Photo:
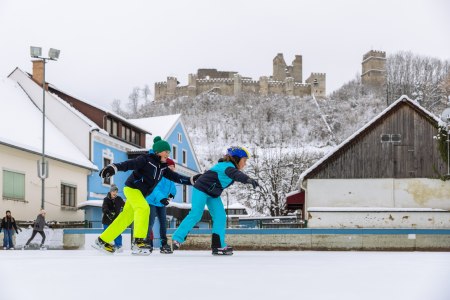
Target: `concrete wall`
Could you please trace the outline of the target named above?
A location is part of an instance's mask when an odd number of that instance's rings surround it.
[[[450,251],[450,229],[435,230],[417,229],[261,229],[257,230],[251,229],[228,229],[226,239],[228,244],[233,246],[237,250],[350,250],[373,251]],[[64,249],[72,249],[77,247],[89,249],[90,245],[101,230],[81,229],[64,229]],[[191,231],[186,241],[181,247],[185,250],[209,250],[211,242],[211,229],[198,229]],[[175,229],[168,229],[169,240]],[[130,239],[129,230],[124,237],[124,241]]]

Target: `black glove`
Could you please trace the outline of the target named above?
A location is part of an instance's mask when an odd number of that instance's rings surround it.
[[[197,174],[191,177],[191,183],[194,184],[195,184],[195,183],[202,174],[200,173],[198,174]]]
[[[259,185],[257,181],[255,179],[249,178],[247,181],[247,182],[249,185],[250,183],[255,190],[258,186],[259,188]]]
[[[115,214],[115,213],[110,212],[106,212],[106,214],[107,218],[111,220],[112,222],[114,220]]]
[[[169,199],[168,198],[164,198],[160,200],[160,203],[164,205],[165,206],[167,206],[169,203]]]
[[[170,193],[168,196],[168,198],[172,198],[172,200],[175,196],[174,195]]]
[[[99,174],[100,177],[105,178],[113,176],[117,171],[117,169],[114,164],[110,164],[102,169]]]

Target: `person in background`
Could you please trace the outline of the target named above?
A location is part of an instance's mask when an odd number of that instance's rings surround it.
[[[236,181],[247,184],[251,184],[254,189],[259,186],[258,182],[240,171],[246,167],[247,160],[250,156],[248,151],[243,147],[233,146],[227,149],[227,154],[222,158],[211,169],[207,171],[197,179],[194,185],[192,193],[192,208],[172,236],[172,246],[173,250],[177,250],[185,240],[187,235],[190,231],[201,219],[206,204],[211,215],[213,224],[212,229],[212,241],[211,246],[213,255],[223,254],[224,255],[233,255],[233,248],[226,245],[225,240],[226,213],[220,196],[222,192]]]
[[[0,232],[1,232],[3,228],[4,235],[3,242],[3,249],[6,250],[14,250],[13,239],[13,231],[14,229],[17,235],[21,229],[17,227],[15,220],[11,215],[11,211],[7,209],[6,214],[6,216],[2,218],[1,224],[0,227]]]
[[[111,184],[110,190],[105,198],[104,198],[102,206],[103,217],[102,218],[102,222],[104,230],[106,230],[110,224],[114,221],[121,212],[125,204],[124,200],[118,195],[118,188],[115,184]],[[122,235],[120,234],[114,241],[115,250],[118,252],[123,252],[122,245]]]
[[[160,233],[160,242],[161,240],[160,252],[166,254],[171,254],[172,250],[170,246],[167,242],[166,215],[166,207],[169,203],[176,195],[176,188],[174,182],[169,180],[163,177],[156,187],[150,195],[146,197],[146,200],[150,206],[150,214],[148,236],[149,243],[153,247],[152,229],[155,221],[155,217],[157,216],[159,221]],[[175,171],[175,162],[171,159],[167,157],[166,162],[170,170]]]
[[[44,230],[44,226],[50,227],[50,225],[45,221],[46,211],[43,209],[41,209],[39,214],[37,215],[36,219],[33,224],[33,231],[31,236],[24,246],[24,249],[28,248],[31,241],[32,241],[38,232],[41,235],[42,239],[40,246],[41,249],[44,249],[44,245],[46,237]]]

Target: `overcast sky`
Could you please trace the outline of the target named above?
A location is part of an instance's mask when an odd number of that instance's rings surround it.
[[[383,50],[389,54],[402,50],[443,59],[450,59],[450,0],[382,0],[374,1],[352,0],[317,0],[313,1],[287,0],[230,0],[226,1],[200,0],[140,1],[84,0],[71,1],[51,0],[0,0],[0,77],[6,77],[16,66],[30,73],[32,69],[29,46],[42,46],[45,54],[50,47],[61,50],[60,61],[47,63],[46,79],[61,89],[75,96],[109,107],[114,99],[121,99],[124,104],[133,88],[147,84],[153,89],[154,82],[165,81],[167,76],[177,76],[182,85],[187,84],[187,76],[200,68],[215,68],[226,71],[237,71],[242,75],[258,79],[260,75],[272,75],[272,60],[277,53],[283,53],[287,63],[291,64],[295,54],[303,55],[303,80],[312,72],[327,72],[327,92],[334,90],[355,77],[356,73],[361,72],[362,55],[369,50]]]

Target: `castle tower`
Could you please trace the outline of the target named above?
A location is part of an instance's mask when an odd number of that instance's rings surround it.
[[[311,73],[311,75],[307,78],[305,82],[310,84],[311,86],[311,93],[318,97],[325,97],[326,95],[326,74],[324,73]]]
[[[383,86],[386,80],[386,52],[381,51],[372,50],[363,55],[361,80],[363,85],[374,87],[379,87]]]
[[[291,75],[294,79],[295,82],[297,82],[301,83],[302,81],[302,56],[300,55],[295,55],[295,58],[292,63],[292,71]]]
[[[188,96],[191,97],[195,97],[197,94],[197,75],[195,74],[189,74],[188,77]]]
[[[178,83],[177,82],[177,78],[175,77],[167,77],[167,91],[166,95],[169,97],[175,96],[176,92],[176,88]]]
[[[242,91],[242,77],[238,74],[234,74],[234,96],[238,96]]]
[[[259,91],[260,95],[261,95],[265,96],[269,94],[269,88],[268,77],[266,76],[261,76],[259,80]]]
[[[276,81],[284,81],[286,78],[286,69],[287,65],[286,64],[282,53],[278,53],[276,57],[273,60],[273,80]]]

